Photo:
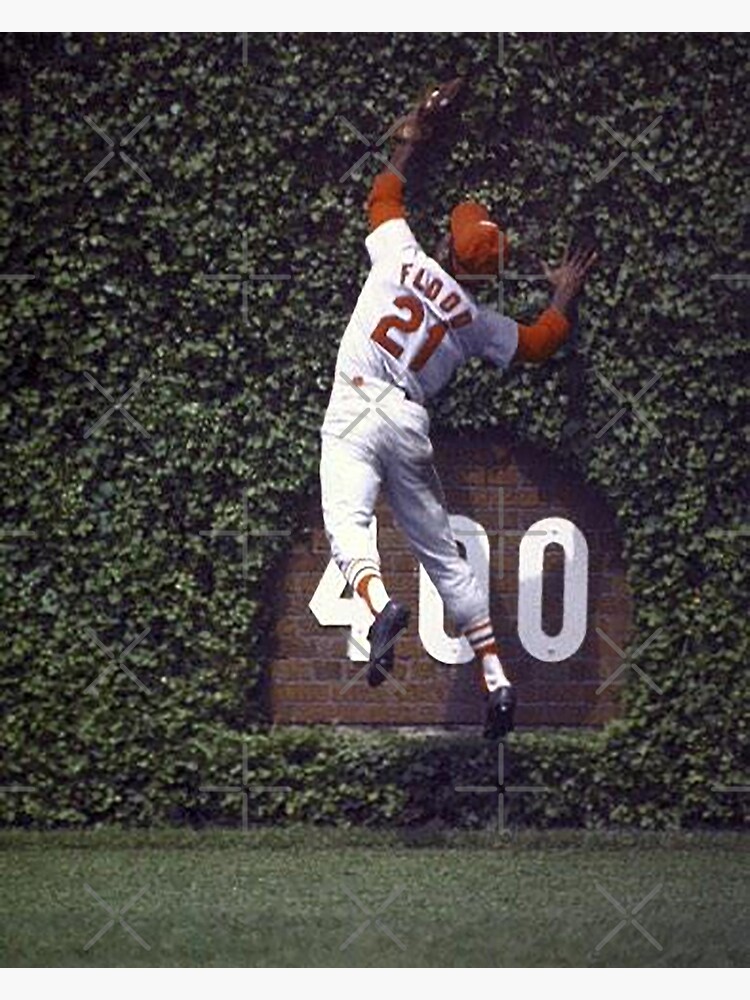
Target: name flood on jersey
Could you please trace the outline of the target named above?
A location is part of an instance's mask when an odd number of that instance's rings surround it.
[[[425,267],[418,267],[411,263],[403,263],[401,267],[400,285],[407,287],[411,287],[429,302],[435,303],[436,308],[447,318],[452,329],[457,329],[472,322],[472,314],[462,296],[456,290],[451,290],[441,297],[444,287],[444,279],[430,273]],[[464,307],[456,312],[459,307]]]

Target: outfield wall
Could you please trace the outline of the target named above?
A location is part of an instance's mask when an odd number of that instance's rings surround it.
[[[488,435],[446,436],[436,442],[436,461],[441,472],[449,511],[459,517],[453,527],[480,575],[486,573],[503,662],[520,690],[519,724],[526,726],[599,725],[617,714],[617,689],[627,671],[608,681],[623,661],[599,630],[621,649],[626,648],[631,624],[631,608],[615,525],[600,497],[555,466],[553,457],[526,448],[512,449]],[[399,724],[403,725],[476,724],[482,709],[482,678],[466,644],[455,638],[450,622],[442,622],[442,606],[392,518],[386,501],[377,507],[377,538],[385,581],[391,593],[413,610],[408,633],[399,643],[396,681],[371,691],[363,674],[368,620],[330,559],[318,504],[311,502],[308,518],[310,528],[295,545],[275,585],[282,596],[270,672],[272,717],[278,723]]]

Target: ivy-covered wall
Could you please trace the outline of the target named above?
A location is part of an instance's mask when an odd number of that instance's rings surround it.
[[[602,252],[572,344],[550,364],[506,376],[472,365],[435,408],[435,433],[493,428],[504,439],[544,446],[607,496],[623,533],[636,625],[624,718],[594,737],[553,732],[514,737],[508,751],[512,781],[555,785],[556,795],[527,797],[517,816],[536,822],[735,823],[743,818],[747,783],[747,406],[745,133],[748,41],[743,35],[424,35],[3,36],[0,142],[0,335],[2,339],[1,578],[2,821],[34,823],[237,819],[238,796],[203,789],[242,781],[242,737],[247,734],[247,780],[288,790],[251,799],[250,819],[481,822],[493,809],[486,795],[468,807],[453,785],[488,781],[494,756],[477,742],[265,729],[264,644],[274,616],[273,568],[296,528],[300,498],[315,488],[320,425],[337,345],[366,270],[362,205],[386,129],[427,82],[461,72],[472,78],[459,131],[434,144],[432,160],[412,189],[412,224],[429,247],[456,198],[478,196],[489,202],[512,236],[514,272],[501,284],[504,308],[519,317],[533,312],[545,295],[538,260],[559,254],[568,236],[595,233]]]

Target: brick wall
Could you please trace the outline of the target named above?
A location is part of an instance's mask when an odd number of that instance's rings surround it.
[[[490,435],[435,439],[436,462],[444,485],[449,512],[470,517],[482,525],[489,535],[491,610],[504,666],[517,685],[519,694],[518,725],[531,727],[549,725],[599,725],[616,714],[618,681],[595,693],[622,661],[616,651],[595,632],[598,625],[621,649],[627,645],[631,612],[615,525],[602,500],[581,483],[572,481],[550,456],[498,444]],[[384,579],[390,593],[413,609],[409,631],[398,643],[396,684],[386,683],[374,690],[367,687],[361,662],[352,662],[346,655],[348,628],[319,625],[308,605],[330,558],[317,497],[310,498],[309,531],[303,532],[272,584],[276,589],[279,612],[274,639],[270,675],[271,712],[276,723],[386,724],[391,725],[476,725],[482,717],[482,685],[478,664],[446,665],[431,658],[422,647],[417,632],[418,567],[384,502],[377,507],[379,548]],[[589,548],[587,635],[577,652],[561,662],[543,662],[530,655],[520,643],[517,626],[518,550],[521,537],[537,520],[552,516],[567,518],[583,532]],[[550,545],[544,561],[543,628],[552,635],[559,630],[562,611],[562,549]]]

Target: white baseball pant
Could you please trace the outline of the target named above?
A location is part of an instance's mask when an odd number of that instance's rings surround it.
[[[459,632],[489,617],[488,597],[481,589],[468,562],[460,554],[449,521],[439,477],[433,464],[433,449],[429,436],[429,415],[423,406],[407,399],[403,391],[384,381],[370,378],[364,380],[359,391],[338,376],[321,433],[322,446],[320,467],[324,524],[335,561],[349,582],[356,576],[357,564],[380,559],[373,551],[369,531],[380,486],[384,486],[395,519],[436,588]]]

